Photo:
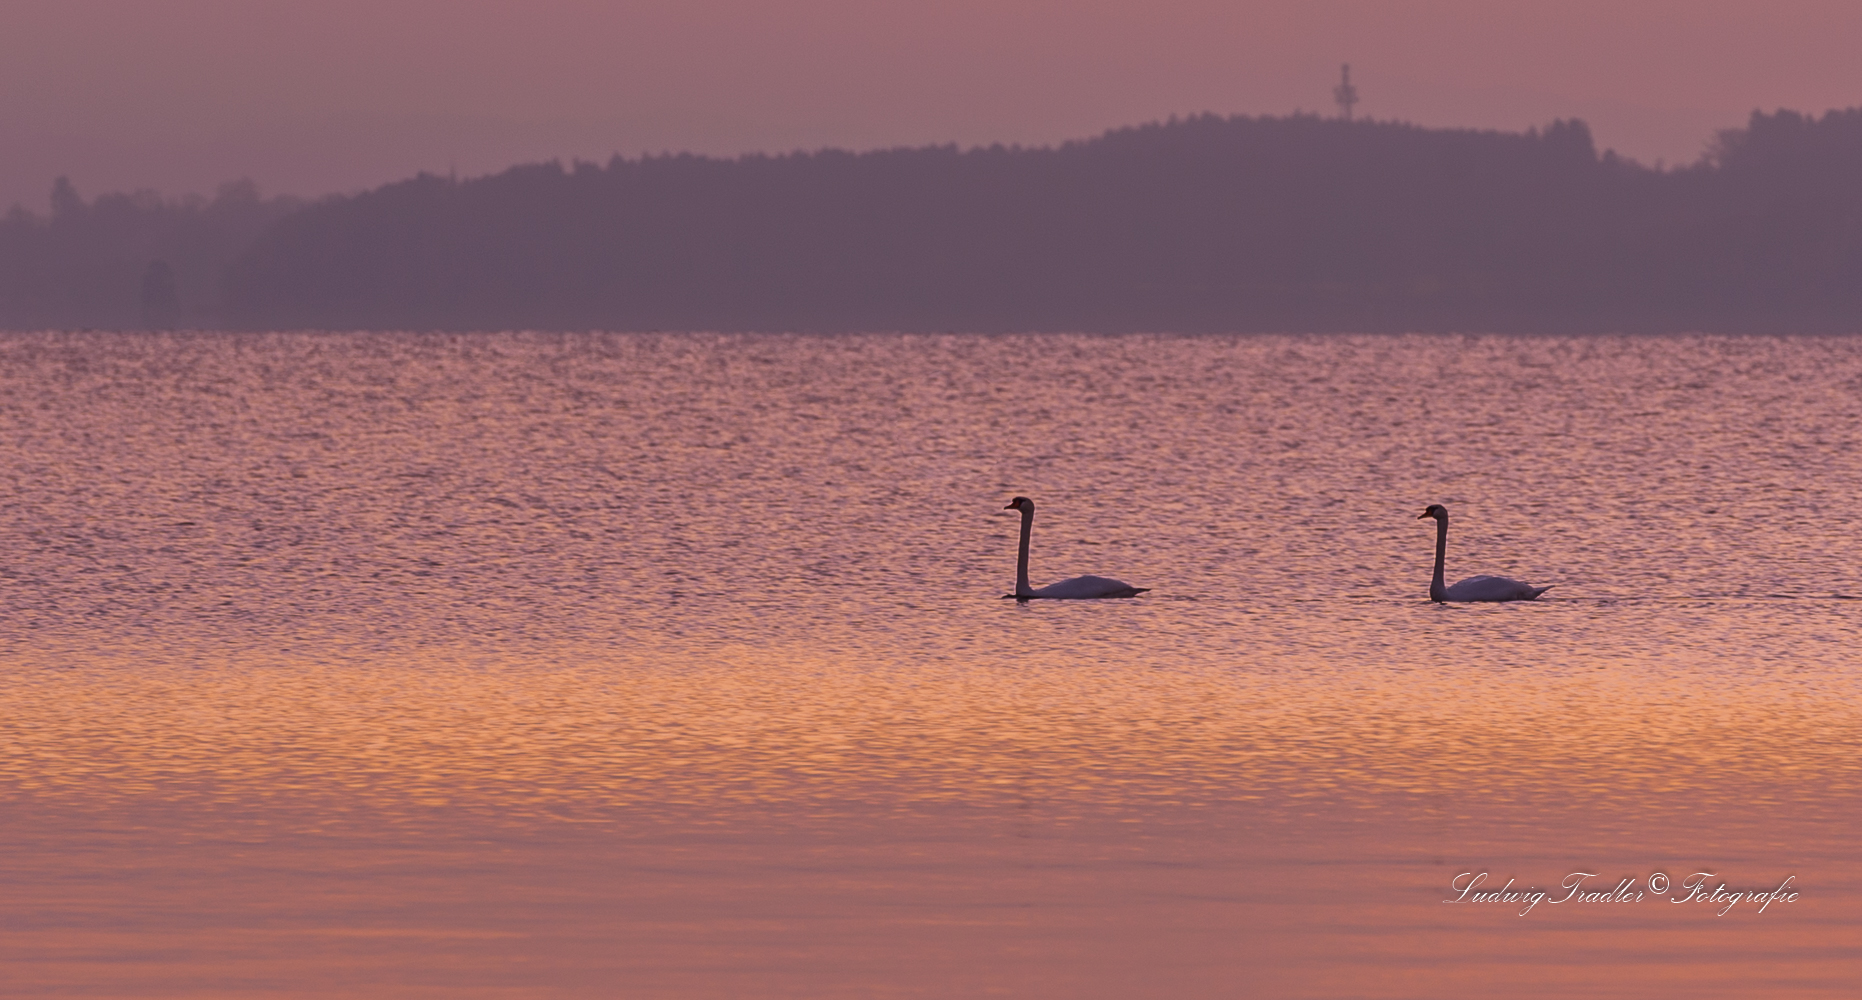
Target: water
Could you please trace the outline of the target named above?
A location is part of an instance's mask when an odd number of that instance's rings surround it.
[[[1858,631],[1862,613],[1862,340],[1809,338],[479,336],[42,334],[0,338],[0,839],[0,996],[271,997],[1122,997],[1849,996],[1862,971]],[[1133,602],[1014,603],[1014,494],[1035,497],[1034,584],[1094,572],[1155,589]],[[1496,572],[1554,588],[1535,604],[1438,607],[1425,601],[1437,501],[1453,513],[1448,578]],[[1457,875],[1484,871],[1559,895],[1570,872],[1639,880],[1640,903],[1445,904]],[[1791,876],[1800,898],[1767,907],[1668,903],[1645,886],[1652,872],[1766,890]]]

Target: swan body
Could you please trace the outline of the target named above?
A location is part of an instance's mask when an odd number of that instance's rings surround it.
[[[1134,597],[1151,588],[1137,588],[1115,579],[1091,575],[1085,575],[1013,595],[1019,599],[1093,599]]]
[[[1535,599],[1551,587],[1534,587],[1524,582],[1504,577],[1485,575],[1477,575],[1460,581],[1443,589],[1441,597],[1434,597],[1432,587],[1432,599],[1447,602],[1498,602]]]
[[[1448,520],[1447,510],[1441,505],[1430,505],[1417,519],[1434,518],[1437,522],[1437,540],[1435,560],[1429,598],[1437,603],[1498,602],[1534,600],[1550,588],[1533,586],[1524,582],[1500,576],[1478,575],[1461,580],[1451,586],[1444,586],[1444,570]]]
[[[1003,596],[1021,601],[1036,599],[1093,599],[1132,598],[1151,589],[1135,587],[1115,579],[1091,575],[1080,576],[1035,589],[1030,586],[1028,574],[1029,551],[1035,504],[1029,498],[1017,496],[1004,509],[1020,510],[1022,518],[1015,593]]]

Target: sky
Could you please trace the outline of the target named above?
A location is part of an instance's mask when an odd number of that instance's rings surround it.
[[[1351,63],[1363,118],[1516,130],[1571,116],[1589,121],[1600,145],[1647,162],[1693,162],[1715,130],[1740,125],[1753,109],[1820,111],[1862,104],[1862,3],[1851,0],[1558,0],[935,0],[522,0],[5,0],[0,46],[0,203],[44,211],[53,178],[67,174],[83,195],[129,190],[211,194],[221,182],[250,177],[267,193],[314,195],[367,188],[422,171],[481,175],[521,162],[679,151],[716,154],[931,144],[1052,143],[1175,115],[1337,113],[1330,96],[1342,63]]]

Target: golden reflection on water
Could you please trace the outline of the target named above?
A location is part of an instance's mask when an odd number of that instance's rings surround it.
[[[1133,988],[1227,989],[1240,962],[1271,996],[1479,996],[1490,975],[1532,976],[1531,996],[1617,983],[1627,996],[1684,982],[1707,995],[1742,995],[1725,977],[1742,961],[1791,959],[1790,996],[1841,996],[1854,965],[1858,880],[1852,845],[1862,708],[1815,683],[1716,684],[1618,663],[1548,675],[1464,665],[1386,672],[1308,664],[1081,667],[1030,662],[886,666],[793,648],[634,651],[568,647],[497,655],[463,645],[339,663],[197,657],[188,668],[140,672],[132,659],[16,669],[0,700],[0,784],[12,806],[12,913],[40,984],[99,982],[82,955],[170,948],[179,958],[117,966],[127,993],[242,995],[219,977],[256,977],[276,993],[440,994],[579,995],[627,982],[645,996],[864,995],[881,986],[924,997],[996,987],[1055,995],[1127,996]],[[1787,911],[1729,917],[1657,910],[1444,911],[1445,883],[1468,865],[1551,885],[1568,871],[1714,870],[1741,884],[1795,874],[1808,899]],[[79,919],[38,928],[25,915],[75,910]],[[124,906],[167,916],[121,930]],[[559,964],[539,980],[523,969],[540,954]],[[937,964],[944,953],[967,954],[962,974]]]
[[[1333,796],[1342,790],[1452,797],[1477,780],[1487,802],[1579,808],[1629,799],[1643,812],[1700,811],[1800,794],[1812,810],[1841,809],[1859,786],[1862,710],[1847,688],[1769,676],[1735,686],[1612,664],[1560,675],[1445,667],[1378,672],[1323,667],[1255,672],[1242,665],[1102,669],[1032,664],[879,666],[798,649],[717,649],[700,656],[550,649],[544,666],[480,662],[482,649],[412,651],[373,663],[197,662],[185,671],[144,672],[125,662],[15,672],[0,702],[0,780],[19,794],[88,800],[103,808],[130,808],[146,797],[255,810],[276,799],[331,815],[362,808],[375,818],[419,815],[434,807],[483,814],[479,822],[622,815],[773,803],[876,800],[922,808],[1002,793],[1136,809],[1158,800],[1210,803]]]
[[[1747,965],[1767,964],[1766,996],[1845,997],[1858,979],[1862,694],[1856,668],[1862,345],[1839,339],[471,337],[49,335],[0,339],[7,557],[0,571],[0,957],[3,995],[246,996],[1489,996],[1752,995]],[[1719,871],[1740,887],[1796,875],[1800,904],[1722,918],[1668,905],[1513,914],[1443,905],[1452,876],[1471,867],[1542,884],[1572,872]],[[997,599],[1013,578],[1012,492],[1036,496],[1035,577],[1108,572],[1156,590],[1138,601],[1023,605]],[[1530,606],[1436,607],[1424,601],[1432,534],[1413,517],[1429,501],[1454,511],[1450,573],[1509,572],[1555,588]]]

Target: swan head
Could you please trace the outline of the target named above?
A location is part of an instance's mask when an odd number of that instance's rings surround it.
[[[1032,512],[1033,506],[1032,500],[1024,496],[1016,496],[1003,509],[1012,509],[1027,512]]]
[[[1447,512],[1444,506],[1437,504],[1433,504],[1428,506],[1425,510],[1417,519],[1425,519],[1434,518],[1438,520],[1445,520],[1447,516]]]

